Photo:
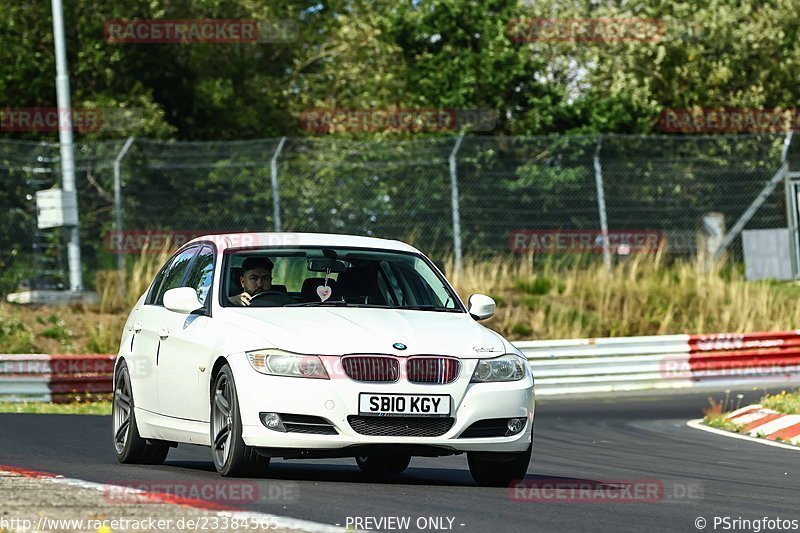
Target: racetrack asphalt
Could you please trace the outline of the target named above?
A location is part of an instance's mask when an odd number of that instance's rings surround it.
[[[714,526],[714,517],[747,520],[778,519],[800,521],[800,451],[779,449],[687,428],[686,420],[702,417],[708,394],[650,399],[608,400],[548,400],[537,403],[534,450],[526,481],[544,486],[555,480],[568,480],[588,486],[609,488],[607,501],[574,501],[544,490],[523,493],[540,497],[540,501],[515,501],[509,488],[484,488],[473,485],[465,455],[439,458],[414,458],[407,472],[392,479],[376,481],[366,478],[351,459],[293,461],[273,459],[268,478],[255,480],[264,496],[272,489],[277,501],[236,503],[237,508],[344,526],[358,517],[410,517],[408,531],[518,532],[545,531],[698,531],[697,517],[706,519],[705,531],[723,531],[724,521]],[[206,447],[182,445],[172,450],[164,466],[120,465],[111,450],[111,417],[64,415],[0,414],[0,463],[101,483],[170,482],[208,483],[219,481]],[[646,485],[655,482],[664,488],[657,501],[615,502],[621,482]],[[420,520],[429,517],[446,517],[438,530]],[[290,486],[292,498],[280,491]]]

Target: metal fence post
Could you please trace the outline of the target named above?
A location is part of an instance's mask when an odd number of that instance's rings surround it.
[[[118,293],[120,297],[120,302],[124,304],[124,288],[125,284],[124,277],[124,271],[125,267],[123,254],[122,237],[122,232],[123,228],[122,217],[121,180],[120,166],[123,159],[134,141],[135,137],[129,137],[126,141],[115,159],[113,164],[114,180],[114,197],[115,219],[115,230],[118,238],[117,245]]]
[[[596,189],[602,237],[603,252],[604,264],[607,272],[611,272],[611,257],[606,205],[604,193],[604,184],[603,180],[600,153],[602,145],[602,134],[599,134],[597,144],[593,159],[596,184]]]
[[[462,133],[458,138],[450,155],[449,160],[449,165],[451,181],[451,199],[452,207],[453,229],[454,247],[456,278],[460,277],[462,270],[462,250],[461,233],[460,214],[458,184],[456,157],[463,140],[464,134]]]
[[[800,246],[797,223],[798,211],[798,201],[796,189],[793,182],[798,176],[797,172],[792,172],[788,162],[788,152],[793,138],[792,131],[789,131],[785,140],[782,152],[782,160],[785,166],[784,179],[784,187],[787,215],[787,223],[790,245],[790,255],[792,279],[797,279],[800,274]]]
[[[767,183],[755,199],[727,234],[713,255],[713,260],[719,260],[725,251],[742,231],[746,225],[761,207],[780,182],[787,180],[788,168],[788,151],[792,138],[792,131],[788,131],[785,137],[781,157],[781,166]],[[789,199],[787,196],[787,203]]]
[[[287,137],[283,136],[280,141],[272,158],[270,164],[273,199],[274,227],[275,232],[282,232],[282,226],[280,210],[280,200],[278,178],[277,160],[281,153]]]

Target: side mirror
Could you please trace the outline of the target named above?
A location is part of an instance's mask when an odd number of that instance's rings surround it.
[[[494,315],[496,308],[495,301],[489,296],[481,294],[474,294],[469,297],[468,304],[468,313],[476,320],[483,320],[489,318]]]
[[[164,305],[168,310],[180,313],[189,313],[203,307],[198,298],[195,289],[188,287],[179,287],[168,290],[164,294],[163,301]]]

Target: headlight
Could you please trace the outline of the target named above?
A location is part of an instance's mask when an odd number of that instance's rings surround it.
[[[523,379],[526,375],[525,366],[525,362],[519,357],[513,354],[508,354],[494,359],[483,359],[479,360],[470,382],[491,382],[514,381]]]
[[[276,349],[267,349],[247,352],[248,359],[253,369],[264,374],[292,377],[323,379],[330,379],[319,357],[314,355],[295,354]]]

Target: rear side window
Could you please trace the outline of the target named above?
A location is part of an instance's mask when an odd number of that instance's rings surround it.
[[[193,247],[175,256],[167,269],[165,273],[164,278],[154,303],[157,305],[163,305],[163,296],[166,291],[175,288],[180,287],[186,273],[187,269],[198,250],[198,247]]]
[[[194,262],[184,286],[193,288],[196,292],[198,298],[201,304],[205,305],[206,299],[212,285],[214,265],[214,255],[213,250],[209,247],[203,247]]]

